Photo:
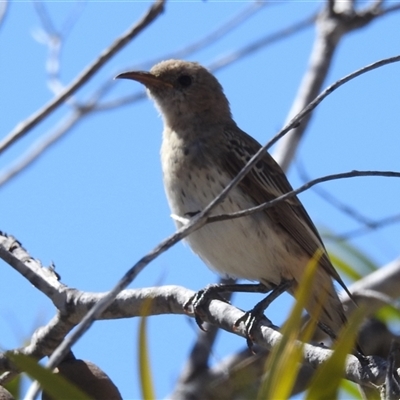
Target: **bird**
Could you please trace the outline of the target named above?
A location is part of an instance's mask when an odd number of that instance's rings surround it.
[[[232,116],[229,102],[218,79],[203,66],[196,62],[170,59],[158,63],[148,71],[130,71],[119,74],[116,78],[133,80],[143,84],[160,113],[163,121],[161,160],[164,186],[169,205],[178,227],[204,209],[232,180],[261,147],[257,141],[238,127]],[[295,296],[308,262],[319,252],[318,264],[308,302],[305,307],[306,311],[317,319],[320,326],[333,340],[346,324],[346,315],[333,283],[338,282],[352,299],[351,294],[332,264],[319,233],[298,197],[294,196],[278,203],[271,207],[243,217],[206,224],[185,238],[189,246],[211,269],[222,275],[259,283],[209,286],[192,299],[193,306],[201,304],[205,294],[213,293],[217,295],[223,291],[271,292],[264,302],[259,302],[252,311],[254,316],[284,290]],[[258,206],[291,191],[292,187],[282,169],[269,153],[265,152],[262,157],[241,181],[213,211],[211,215],[232,213]]]

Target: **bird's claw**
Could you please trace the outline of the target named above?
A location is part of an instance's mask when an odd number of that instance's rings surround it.
[[[266,321],[271,325],[271,321],[264,315],[264,309],[261,307],[257,307],[257,304],[253,309],[244,313],[243,316],[236,320],[233,326],[233,331],[238,331],[241,323],[245,324],[244,325],[244,332],[246,340],[247,345],[249,349],[253,354],[255,353],[253,349],[254,343],[254,332],[256,328],[261,321]]]
[[[202,331],[206,331],[203,326],[204,318],[203,320],[204,313],[201,312],[203,307],[207,304],[207,299],[204,299],[204,290],[201,290],[198,292],[189,299],[183,306],[184,312],[188,314],[194,314],[195,320],[198,326]]]
[[[204,321],[206,313],[205,308],[209,304],[211,300],[216,299],[224,302],[228,302],[217,292],[217,286],[210,285],[210,286],[200,290],[187,301],[183,306],[184,312],[188,314],[194,314],[195,320],[197,324],[202,331],[207,331],[203,326]]]

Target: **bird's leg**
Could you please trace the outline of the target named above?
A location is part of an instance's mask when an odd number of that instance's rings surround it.
[[[234,325],[234,329],[238,327],[242,321],[245,326],[245,332],[247,344],[250,350],[252,350],[253,342],[252,332],[255,328],[257,324],[261,319],[266,318],[264,312],[271,303],[283,293],[292,287],[295,281],[293,280],[284,280],[278,285],[262,300],[254,306],[252,310],[248,311],[240,318],[236,321]]]
[[[259,283],[260,284],[218,284],[210,285],[199,291],[186,302],[183,307],[185,312],[188,313],[192,311],[194,313],[196,322],[200,329],[205,330],[202,326],[203,321],[202,316],[202,310],[211,300],[216,299],[226,302],[228,301],[220,294],[223,293],[239,292],[256,293],[266,293],[272,289],[263,284]]]

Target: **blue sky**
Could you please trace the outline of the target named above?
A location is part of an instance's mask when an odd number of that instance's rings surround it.
[[[141,257],[174,231],[162,184],[159,157],[162,122],[148,99],[116,110],[93,114],[80,123],[27,170],[0,189],[1,230],[15,236],[33,256],[47,266],[53,261],[65,285],[89,291],[106,291]],[[357,169],[399,171],[400,64],[393,64],[367,74],[342,87],[319,106],[296,156],[311,177]],[[268,47],[221,70],[217,75],[230,101],[235,120],[242,129],[264,143],[281,128],[306,67],[314,36],[314,28],[310,27],[291,37]],[[53,97],[46,83],[47,48],[37,41],[42,26],[31,2],[12,2],[0,30],[0,100],[2,137]],[[190,1],[167,3],[164,14],[148,29],[127,46],[75,95],[77,100],[85,101],[99,84],[109,81],[119,73],[188,45],[249,5],[245,2]],[[66,85],[148,9],[149,2],[103,2],[87,1],[65,42],[61,56],[61,80]],[[119,388],[124,398],[139,398],[137,351],[138,320],[98,321],[73,350],[78,358],[87,359],[102,367]],[[45,323],[55,314],[51,302],[10,267],[1,261],[0,348],[7,349],[18,347],[39,326]],[[171,392],[198,330],[191,319],[181,316],[157,316],[149,319],[149,342],[157,396],[163,398]],[[338,50],[325,86],[345,75],[374,61],[400,53],[399,14],[393,13],[345,37]],[[206,65],[267,33],[287,26],[319,9],[322,3],[311,2],[276,2],[264,8],[239,28],[211,46],[187,58]],[[399,213],[400,180],[385,178],[360,178],[324,184],[324,188],[371,219],[387,217]],[[149,265],[130,288],[169,284],[181,285],[197,291],[217,278],[185,245],[180,243]],[[379,231],[357,237],[351,242],[380,266],[399,256],[399,225],[393,224]],[[357,228],[358,224],[309,191],[300,197],[317,226],[338,234]],[[0,157],[0,173],[70,112],[65,104]],[[215,362],[246,345],[242,339],[224,333],[219,336],[211,362]],[[62,27],[75,2],[44,3],[56,29]],[[115,81],[106,99],[111,100],[143,90],[136,82]],[[285,296],[272,305],[266,314],[277,325],[283,322],[290,300]],[[237,295],[233,304],[248,310],[260,298],[256,295]],[[297,168],[294,163],[288,175],[294,187],[302,184]]]

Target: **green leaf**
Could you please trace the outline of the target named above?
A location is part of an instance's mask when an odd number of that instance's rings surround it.
[[[391,305],[388,305],[384,306],[375,313],[375,317],[377,318],[381,321],[385,323],[390,323],[400,319],[400,310],[397,308]]]
[[[366,275],[377,270],[378,266],[364,253],[359,250],[353,245],[348,242],[342,240],[338,241],[335,235],[325,230],[323,234],[322,234],[324,238],[330,241],[328,246],[329,250],[328,252],[331,259],[335,266],[341,271],[354,280],[357,280]]]
[[[48,393],[52,398],[57,399],[91,400],[91,398],[81,390],[61,376],[40,365],[37,360],[23,354],[13,353],[9,352],[5,354],[20,370],[28,374],[32,378],[38,381],[42,389]]]
[[[355,310],[348,322],[347,326],[343,329],[333,347],[333,354],[317,371],[312,381],[309,389],[307,393],[306,400],[333,399],[337,398],[339,388],[343,375],[346,359],[348,355],[354,347],[355,340],[359,326],[360,326],[366,314],[366,309],[362,306]]]
[[[330,259],[337,269],[343,273],[351,279],[351,280],[356,281],[362,278],[363,276],[357,271],[347,262],[342,258],[341,258],[336,254],[329,252],[329,257]]]
[[[343,379],[342,378],[340,387],[342,392],[346,393],[346,397],[345,398],[349,398],[351,396],[352,399],[359,400],[363,400],[363,398],[360,393],[358,389],[358,385],[355,383],[345,379]]]
[[[299,337],[302,342],[306,342],[310,340],[315,329],[317,321],[312,318],[306,328],[302,330],[302,313],[308,301],[312,288],[315,272],[318,267],[318,263],[322,253],[319,251],[309,263],[306,269],[301,283],[296,292],[296,300],[289,317],[281,331],[282,335],[282,339],[273,349],[267,361],[266,366],[267,375],[260,388],[257,399],[288,399],[291,393],[299,370],[303,352],[303,347],[302,343],[298,341]],[[316,310],[316,315],[319,315],[320,310]]]
[[[21,398],[22,377],[22,376],[20,374],[16,376],[10,381],[3,385],[12,395],[15,399],[17,399]]]
[[[146,400],[152,400],[156,398],[154,390],[153,380],[151,374],[150,359],[148,350],[147,335],[147,318],[149,307],[150,309],[151,299],[144,304],[142,312],[143,317],[141,317],[139,327],[139,342],[138,340],[139,347],[138,351],[139,355],[139,363],[140,381],[142,393],[142,397]]]

